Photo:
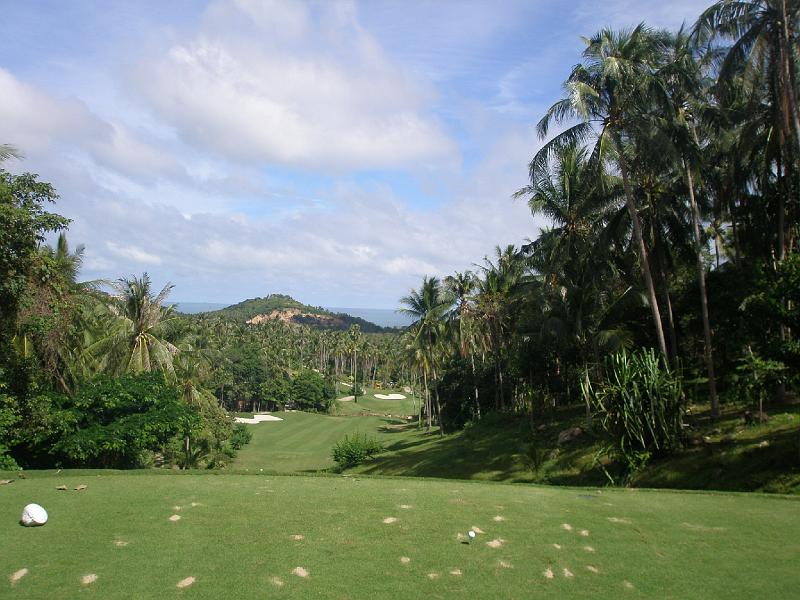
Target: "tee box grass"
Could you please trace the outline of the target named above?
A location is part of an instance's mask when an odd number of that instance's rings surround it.
[[[800,586],[800,502],[795,498],[749,494],[717,494],[615,489],[593,490],[431,479],[152,472],[63,472],[35,472],[0,488],[0,597],[25,599],[89,597],[104,598],[437,598],[791,598]],[[24,528],[17,523],[23,505],[37,501],[49,511],[50,520],[44,527]],[[12,585],[9,576],[24,569],[28,572]],[[466,543],[469,528],[479,532],[473,543]],[[80,583],[87,574],[97,576],[93,584]],[[182,581],[193,581],[186,589],[175,587]]]

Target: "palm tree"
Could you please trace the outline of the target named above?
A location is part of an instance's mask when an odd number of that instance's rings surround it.
[[[636,250],[649,301],[660,350],[666,361],[668,357],[659,306],[630,176],[630,170],[623,140],[635,132],[642,117],[642,110],[651,88],[653,73],[663,52],[663,38],[642,24],[631,31],[615,32],[604,29],[588,40],[583,63],[576,66],[564,85],[568,95],[550,107],[537,126],[540,138],[545,139],[553,121],[560,123],[577,119],[579,123],[570,127],[550,141],[536,154],[530,164],[531,181],[535,181],[540,177],[539,172],[547,169],[550,158],[563,147],[582,143],[594,137],[591,159],[598,170],[604,162],[614,159],[622,176],[626,203],[632,225]]]
[[[174,306],[163,307],[162,304],[174,286],[167,284],[157,295],[152,294],[150,277],[145,272],[142,277],[122,278],[109,284],[116,294],[108,306],[109,316],[106,324],[107,330],[101,338],[86,349],[87,355],[96,362],[99,369],[115,375],[160,370],[172,377],[176,376],[172,359],[178,352],[178,348],[167,339],[171,323],[175,318]]]
[[[800,154],[800,117],[798,110],[796,71],[797,67],[797,37],[800,32],[800,0],[720,0],[703,12],[695,25],[694,38],[699,42],[720,37],[734,42],[727,51],[719,71],[721,88],[742,83],[755,94],[766,88],[769,99],[772,126],[777,134],[779,146],[785,154],[777,167],[785,172],[786,186],[790,187],[796,173],[796,162]],[[777,221],[777,258],[782,261],[786,253],[785,230],[786,213],[784,195],[779,193]]]
[[[704,335],[704,357],[706,365],[712,416],[719,417],[719,410],[714,369],[710,322],[705,277],[706,267],[703,255],[703,242],[700,231],[702,221],[695,193],[695,183],[694,172],[700,167],[702,154],[698,132],[698,120],[696,114],[702,107],[701,66],[696,59],[688,37],[682,29],[676,35],[671,37],[669,47],[669,59],[659,72],[658,77],[662,85],[668,110],[666,122],[662,122],[662,130],[669,133],[685,177],[689,200],[697,278],[700,292],[701,313]]]
[[[444,282],[445,288],[453,299],[454,305],[448,316],[448,323],[454,336],[458,351],[462,359],[470,358],[474,394],[474,416],[479,421],[481,417],[478,387],[477,383],[474,350],[476,343],[476,321],[474,317],[474,308],[471,297],[477,285],[476,276],[470,271],[458,272],[453,275],[445,277]]]
[[[520,299],[525,268],[522,255],[512,244],[505,248],[495,247],[495,263],[485,256],[483,265],[479,265],[483,276],[477,279],[476,310],[485,327],[486,337],[494,362],[495,388],[495,410],[503,410],[505,406],[504,375],[503,362],[508,344],[508,337],[516,312],[516,308]]]
[[[435,400],[440,430],[440,435],[444,433],[437,385],[438,381],[435,356],[435,349],[442,336],[445,316],[453,301],[445,292],[438,278],[425,276],[419,291],[412,289],[409,295],[401,298],[400,302],[405,306],[397,310],[415,319],[410,328],[413,332],[413,343],[419,349],[424,359],[422,371],[427,385],[427,371],[431,373],[433,383]],[[429,426],[430,430],[430,410],[429,412]]]

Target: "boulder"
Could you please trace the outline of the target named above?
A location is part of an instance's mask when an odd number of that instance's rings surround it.
[[[561,445],[571,442],[577,439],[582,436],[584,432],[581,427],[576,426],[562,431],[559,434],[557,440],[558,444]]]

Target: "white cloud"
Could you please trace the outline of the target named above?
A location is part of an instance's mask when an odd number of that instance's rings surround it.
[[[424,107],[431,91],[417,83],[385,57],[376,41],[359,26],[354,10],[339,2],[309,6],[292,3],[267,3],[239,0],[214,4],[202,30],[141,65],[135,76],[136,89],[162,119],[173,125],[184,140],[235,160],[338,169],[345,168],[400,167],[407,164],[450,163],[457,159],[458,149]]]
[[[121,245],[115,242],[109,241],[105,245],[112,254],[123,259],[129,260],[140,265],[161,265],[163,261],[160,256],[146,251],[132,245]]]
[[[58,98],[20,80],[7,70],[0,68],[0,139],[17,147],[23,154],[36,156],[60,151],[64,148],[77,148],[88,155],[95,164],[112,169],[128,177],[153,179],[160,176],[179,176],[183,171],[175,159],[155,146],[143,141],[124,126],[104,120],[89,110],[85,103],[75,98]]]

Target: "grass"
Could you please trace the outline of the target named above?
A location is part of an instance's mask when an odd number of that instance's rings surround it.
[[[564,485],[604,485],[609,482],[594,457],[603,444],[594,436],[586,434],[574,442],[557,445],[559,431],[585,423],[581,408],[560,411],[541,424],[511,415],[487,418],[470,428],[441,437],[425,433],[411,426],[397,428],[393,441],[387,443],[388,452],[357,468],[356,472],[374,475],[405,475],[516,482],[531,482]],[[637,487],[754,491],[800,494],[800,405],[789,405],[772,410],[768,424],[746,426],[741,417],[742,407],[727,406],[720,420],[709,421],[706,407],[696,407],[689,419],[689,438],[700,442],[670,457],[651,461],[646,469],[636,475],[631,483]],[[536,444],[542,451],[542,465],[535,471],[528,457],[531,444]],[[611,473],[619,473],[614,465],[605,464]]]
[[[440,598],[462,596],[474,598],[618,598],[622,597],[707,598],[749,597],[792,598],[800,584],[800,573],[795,564],[800,548],[800,502],[795,498],[757,495],[660,492],[613,489],[594,490],[402,478],[301,477],[234,474],[126,472],[37,472],[0,488],[0,595],[5,598],[152,598],[156,597],[221,598],[281,597],[290,598]],[[50,522],[41,528],[23,528],[16,523],[23,505],[34,500],[49,510]],[[469,546],[457,538],[472,526],[485,531]],[[30,572],[13,586],[7,578],[22,567]],[[188,576],[197,580],[182,592],[175,584]],[[82,587],[80,577],[96,573],[97,582]],[[307,579],[291,574],[297,566],[309,571]],[[499,548],[488,547],[486,541],[503,539]],[[89,487],[80,493],[71,489],[81,482]],[[56,491],[59,484],[69,485],[71,491]],[[177,523],[167,520],[173,513],[182,517]],[[396,523],[384,524],[385,517],[396,517]],[[553,580],[543,575],[551,568]]]
[[[412,416],[418,414],[420,400],[411,395],[398,390],[384,390],[367,388],[365,394],[358,397],[358,402],[336,400],[334,410],[336,414],[345,415],[367,415],[374,414],[399,416]],[[387,400],[376,398],[375,394],[385,395],[398,393],[407,397],[401,400]],[[343,392],[344,397],[348,397],[351,393],[345,388]]]

